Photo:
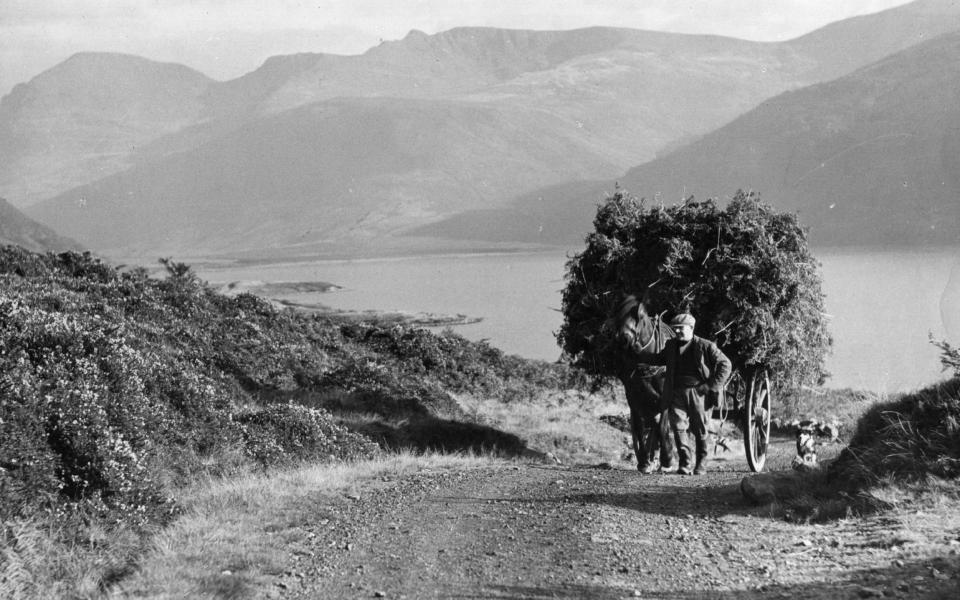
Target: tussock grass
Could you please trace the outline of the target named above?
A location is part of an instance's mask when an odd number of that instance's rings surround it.
[[[836,481],[848,487],[862,487],[875,484],[887,477],[906,482],[924,481],[930,476],[953,480],[960,479],[960,377],[955,377],[891,401],[877,404],[864,414],[848,447],[832,467],[832,473]]]
[[[489,424],[497,429],[519,436],[530,450],[540,453],[549,453],[564,464],[609,462],[615,464],[621,461],[628,446],[627,435],[601,421],[601,416],[628,412],[626,401],[613,394],[598,396],[572,392],[548,394],[524,403],[503,402],[493,398],[468,395],[457,397],[462,407],[475,419]]]
[[[0,529],[0,598],[7,600],[102,598],[110,586],[133,571],[132,558],[140,555],[144,548],[145,533],[124,525],[106,527],[94,520],[76,518],[70,519],[36,517],[28,519],[16,519],[5,522]]]
[[[153,548],[135,574],[117,587],[114,596],[129,598],[259,598],[270,577],[282,573],[290,546],[302,540],[305,532],[298,526],[318,520],[317,498],[346,492],[366,481],[389,475],[404,475],[427,469],[466,469],[488,464],[499,459],[481,455],[416,454],[407,452],[376,459],[331,465],[317,465],[214,481],[194,486],[183,493],[184,515],[154,538]]]
[[[895,399],[871,403],[859,419],[848,446],[826,468],[810,473],[781,475],[771,480],[781,501],[768,509],[774,513],[794,520],[819,521],[839,518],[853,514],[866,514],[881,510],[890,511],[928,505],[947,506],[954,511],[960,511],[960,375]]]

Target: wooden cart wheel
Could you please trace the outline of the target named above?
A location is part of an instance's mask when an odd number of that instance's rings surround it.
[[[744,443],[748,465],[753,472],[759,472],[763,469],[766,458],[770,431],[771,393],[769,381],[766,372],[759,372],[754,375],[747,395],[744,413],[744,428],[745,436]]]

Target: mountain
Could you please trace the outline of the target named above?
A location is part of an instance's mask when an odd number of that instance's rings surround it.
[[[81,246],[74,241],[59,235],[51,229],[32,220],[0,197],[0,245],[17,245],[34,252],[60,252],[70,250],[82,250]]]
[[[215,103],[226,111],[214,116],[212,98],[227,87],[209,85],[202,96],[204,120],[139,148],[129,169],[69,190],[28,208],[29,214],[103,251],[155,253],[159,251],[200,252],[364,242],[375,245],[410,227],[476,207],[498,207],[523,192],[574,178],[613,176],[677,137],[701,134],[786,85],[776,65],[789,61],[765,45],[706,36],[685,36],[600,28],[570,32],[507,32],[492,29],[456,30],[435,36],[414,34],[399,42],[383,45],[357,59],[352,69],[330,67],[351,57],[301,56],[272,61],[243,80],[228,82],[235,99]],[[317,102],[279,110],[299,89],[317,89],[316,64],[327,65]],[[717,96],[697,93],[699,87],[720,91]],[[752,77],[770,63],[769,77]]]
[[[134,56],[103,53],[83,53],[74,56],[24,84],[17,85],[0,103],[0,195],[19,206],[24,206],[80,184],[90,182],[128,167],[130,154],[139,147],[196,121],[201,111],[200,95],[212,81],[200,73],[179,65],[158,63]]]
[[[899,51],[947,33],[960,30],[960,0],[920,0],[877,13],[859,16],[832,23],[786,43],[794,51],[813,59],[812,66],[805,76],[818,81],[832,80]]]
[[[116,253],[193,251],[204,252],[322,244],[331,238],[376,244],[379,238],[396,230],[486,203],[489,197],[510,197],[516,189],[538,187],[561,178],[618,170],[600,152],[593,152],[588,139],[578,128],[562,128],[548,112],[511,110],[479,103],[368,98],[331,100],[291,110],[255,122],[198,148],[143,165],[68,192],[29,208],[30,214],[67,234],[94,241],[97,248]]]
[[[793,72],[804,62],[791,51],[768,45],[710,36],[694,36],[605,28],[557,32],[511,31],[487,28],[460,28],[430,36],[414,31],[401,41],[384,43],[359,56],[307,54],[270,58],[258,70],[230,82],[215,82],[188,68],[117,54],[79,54],[14,89],[0,104],[0,193],[21,207],[133,166],[195,147],[260,119],[315,102],[341,98],[389,97],[463,101],[545,111],[567,120],[559,128],[583,128],[597,138],[594,144],[622,169],[654,155],[657,150],[676,139],[705,133],[773,94],[797,84]]]
[[[797,211],[815,243],[837,245],[862,244],[960,243],[960,102],[960,33],[953,33],[919,44],[837,80],[780,95],[705,137],[664,157],[636,167],[618,179],[629,192],[655,201],[677,202],[691,195],[701,198],[729,196],[739,188],[758,190],[763,199],[784,210]],[[414,233],[447,236],[473,235],[474,239],[502,239],[497,223],[528,231],[543,224],[530,197],[499,213],[472,213]],[[592,204],[584,194],[589,182],[542,191],[559,221],[546,236],[556,241],[580,241],[588,229]]]
[[[47,168],[43,150],[21,153],[12,167],[0,160],[0,189],[32,215],[102,251],[155,253],[163,249],[189,253],[321,248],[347,244],[388,247],[393,243],[419,244],[405,233],[468,211],[491,211],[532,193],[536,204],[538,189],[580,179],[609,181],[632,166],[669,154],[786,90],[795,90],[902,49],[921,34],[960,27],[960,5],[942,0],[924,1],[842,23],[787,43],[758,43],[726,38],[602,28],[558,32],[460,28],[434,35],[412,32],[402,40],[384,43],[359,56],[308,54],[272,58],[245,77],[221,83],[167,65],[147,64],[169,95],[159,94],[162,119],[143,119],[155,109],[147,102],[111,121],[101,142],[95,126],[73,132],[77,162],[69,163],[67,151]],[[26,128],[11,94],[1,102],[0,129],[42,130],[42,110]],[[78,66],[65,63],[28,83],[25,90],[60,89],[43,81],[66,79]],[[104,86],[70,75],[81,83],[61,86],[81,98]],[[114,105],[129,106],[128,97],[151,98],[127,90]],[[877,37],[874,31],[893,31],[901,21],[904,34]],[[550,217],[560,226],[564,208],[551,206]],[[852,35],[870,42],[847,49]],[[59,106],[56,94],[45,96],[36,96]],[[130,89],[147,84],[132,77]]]

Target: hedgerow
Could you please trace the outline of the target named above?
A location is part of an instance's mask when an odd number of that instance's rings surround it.
[[[691,311],[697,318],[696,334],[714,340],[740,367],[768,370],[775,385],[787,390],[822,382],[826,375],[825,360],[831,341],[826,329],[818,261],[807,250],[806,235],[793,214],[778,213],[752,193],[739,192],[723,209],[715,201],[696,202],[692,200],[676,206],[649,205],[619,189],[598,210],[584,250],[568,261],[563,302],[564,321],[557,338],[572,364],[598,376],[616,375],[620,357],[611,318],[617,305],[628,293],[644,300],[651,311],[669,317],[680,312]]]

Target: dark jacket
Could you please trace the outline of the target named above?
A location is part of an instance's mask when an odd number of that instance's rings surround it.
[[[692,347],[687,351],[694,351],[700,366],[700,375],[701,383],[697,390],[702,394],[710,391],[720,395],[732,371],[732,365],[728,357],[712,342],[694,335],[691,341]],[[666,366],[666,375],[662,397],[666,399],[672,398],[673,392],[673,381],[677,366],[679,340],[673,338],[666,341],[664,348],[659,353],[645,352],[641,351],[637,353],[639,360],[650,364]]]

